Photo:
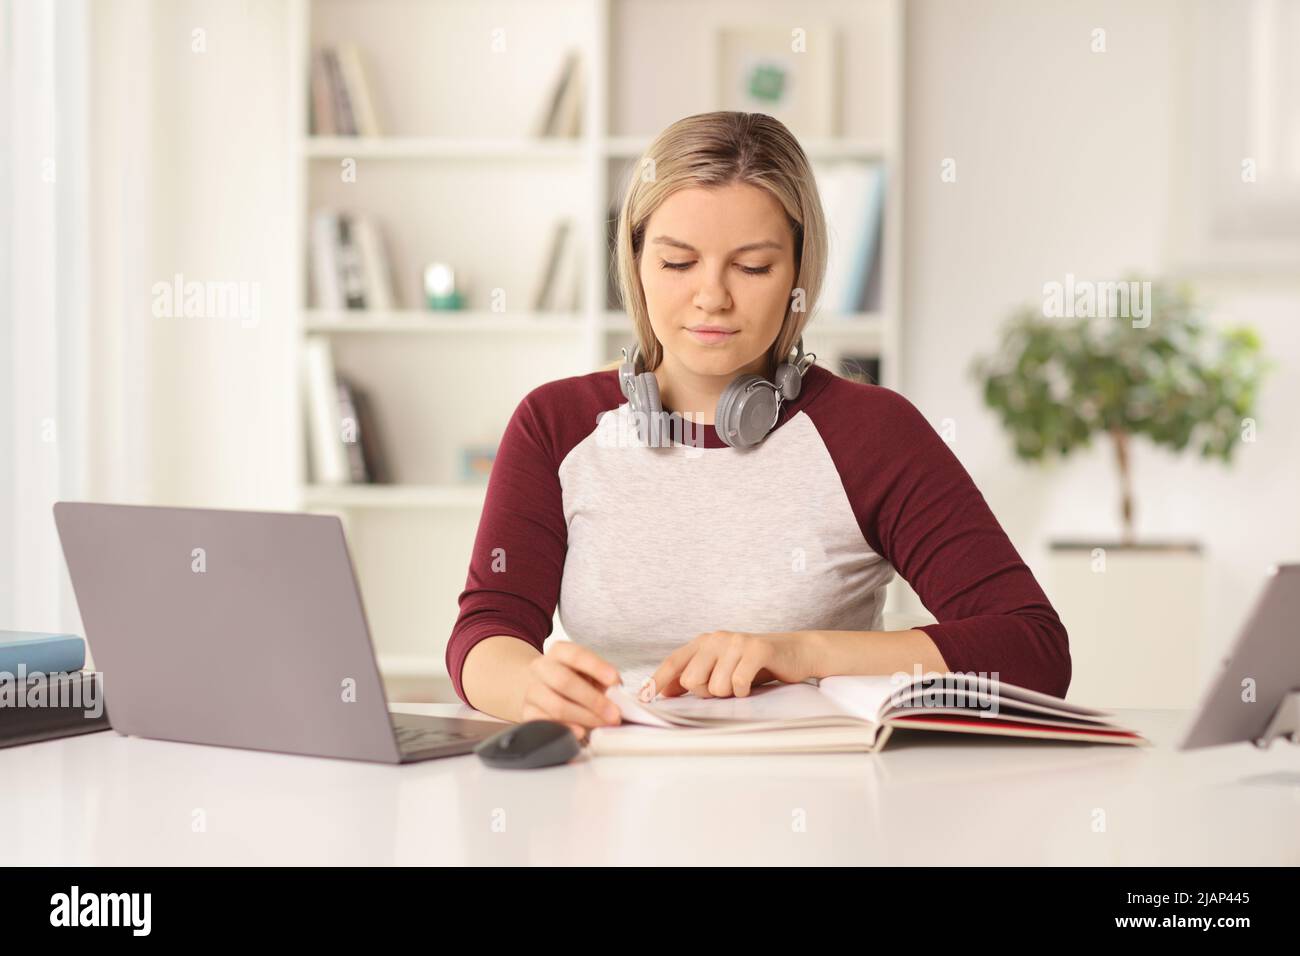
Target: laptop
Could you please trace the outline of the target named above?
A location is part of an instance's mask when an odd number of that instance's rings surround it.
[[[336,516],[67,502],[54,504],[54,517],[94,663],[102,674],[111,725],[119,734],[220,746],[398,764],[471,753],[478,743],[504,729],[500,722],[390,713],[342,525]]]
[[[1216,677],[1211,681],[1196,715],[1179,747],[1180,751],[1249,740],[1258,743],[1265,737],[1275,714],[1292,693],[1300,693],[1300,641],[1296,622],[1300,620],[1300,564],[1286,564],[1273,568],[1251,614]]]

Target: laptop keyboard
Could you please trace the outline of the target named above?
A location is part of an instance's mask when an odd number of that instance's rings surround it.
[[[482,736],[451,730],[398,725],[394,728],[399,748],[404,752],[415,752],[464,741],[477,741]]]

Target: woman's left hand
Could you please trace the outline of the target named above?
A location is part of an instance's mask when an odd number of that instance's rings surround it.
[[[700,635],[670,654],[648,680],[641,692],[641,700],[652,700],[656,691],[670,698],[690,692],[701,698],[747,696],[753,686],[775,680],[790,683],[799,683],[817,675],[818,650],[814,645],[815,633],[807,631],[760,633],[717,631]]]

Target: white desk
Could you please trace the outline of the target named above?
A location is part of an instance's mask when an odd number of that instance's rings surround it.
[[[472,755],[403,766],[377,765],[128,738],[109,732],[0,750],[0,818],[7,823],[0,864],[677,864],[1211,864],[1300,864],[1300,748],[1279,742],[1266,752],[1247,744],[1183,754],[1171,749],[1187,715],[1176,711],[1126,711],[1119,718],[1149,735],[1156,747],[1136,749],[897,732],[880,755],[644,758],[606,757],[538,771],[493,771]],[[460,705],[400,705],[396,710],[481,717]],[[207,829],[194,831],[195,811],[202,811]]]

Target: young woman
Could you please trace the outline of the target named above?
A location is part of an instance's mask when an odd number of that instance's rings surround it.
[[[567,722],[577,733],[619,720],[603,689],[621,681],[647,699],[655,695],[740,696],[767,681],[798,682],[827,675],[969,670],[1063,697],[1071,679],[1067,634],[1054,610],[959,461],[908,399],[885,388],[851,382],[801,358],[799,343],[820,289],[827,255],[826,227],[812,171],[801,147],[782,123],[762,114],[719,112],[689,117],[671,125],[650,146],[623,199],[617,238],[617,274],[639,347],[635,366],[558,380],[532,390],[517,407],[500,443],[446,661],[458,695],[476,709],[511,720],[546,718]],[[885,586],[897,570],[940,623],[902,631],[881,631]],[[656,389],[662,410],[700,422],[701,435],[645,429]],[[542,652],[557,605],[566,635]]]

